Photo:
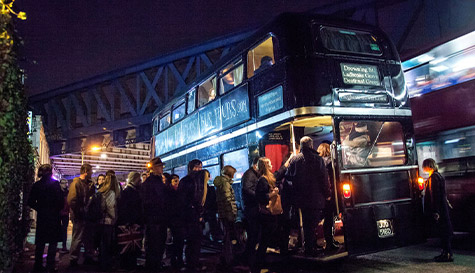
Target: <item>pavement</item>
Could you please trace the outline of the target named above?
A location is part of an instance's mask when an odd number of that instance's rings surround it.
[[[401,248],[355,257],[347,257],[330,262],[320,261],[313,261],[298,259],[282,260],[278,255],[270,253],[266,258],[268,267],[261,272],[303,273],[308,272],[386,272],[398,273],[419,272],[423,273],[450,272],[475,272],[475,238],[465,234],[457,234],[453,241],[455,262],[442,264],[433,262],[432,257],[439,253],[439,241],[435,239],[430,239],[425,243],[418,245]],[[247,267],[239,266],[224,268],[219,266],[220,250],[220,245],[208,242],[202,245],[200,262],[207,267],[206,272],[237,272],[249,272]],[[34,261],[34,228],[27,237],[25,250],[16,265],[13,272],[31,272]],[[79,260],[79,267],[69,268],[69,253],[61,253],[57,251],[56,259],[59,272],[99,272],[96,265],[82,265],[82,259]],[[171,267],[169,258],[164,258],[165,272],[182,272]],[[70,245],[71,231],[71,224],[68,230],[68,240],[67,244],[68,250]],[[108,272],[126,272],[117,269],[117,264]],[[138,265],[143,265],[145,260],[142,258],[138,260]],[[131,272],[144,272],[139,269]],[[58,243],[58,250],[63,244]],[[46,259],[46,253],[43,258]]]

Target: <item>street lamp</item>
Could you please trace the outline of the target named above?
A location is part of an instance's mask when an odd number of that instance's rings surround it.
[[[87,150],[83,147],[81,147],[81,165],[85,164],[84,163],[84,155]],[[92,151],[98,151],[102,149],[101,147],[97,146],[93,146],[89,149]]]

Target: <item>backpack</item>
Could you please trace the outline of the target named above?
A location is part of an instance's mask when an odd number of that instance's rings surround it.
[[[98,223],[103,217],[102,200],[102,195],[99,191],[90,197],[87,203],[85,210],[85,217],[86,221],[94,223]]]

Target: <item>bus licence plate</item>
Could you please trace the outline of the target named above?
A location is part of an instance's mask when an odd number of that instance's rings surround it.
[[[394,236],[394,233],[392,220],[386,219],[382,220],[378,220],[377,223],[378,237],[380,238],[384,238]]]

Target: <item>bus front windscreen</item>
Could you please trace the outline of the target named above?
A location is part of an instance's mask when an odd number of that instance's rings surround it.
[[[343,166],[345,168],[380,167],[387,166],[404,165],[406,162],[406,152],[404,142],[404,135],[401,123],[393,121],[363,121],[354,120],[350,121],[344,121],[340,122],[339,126]]]

